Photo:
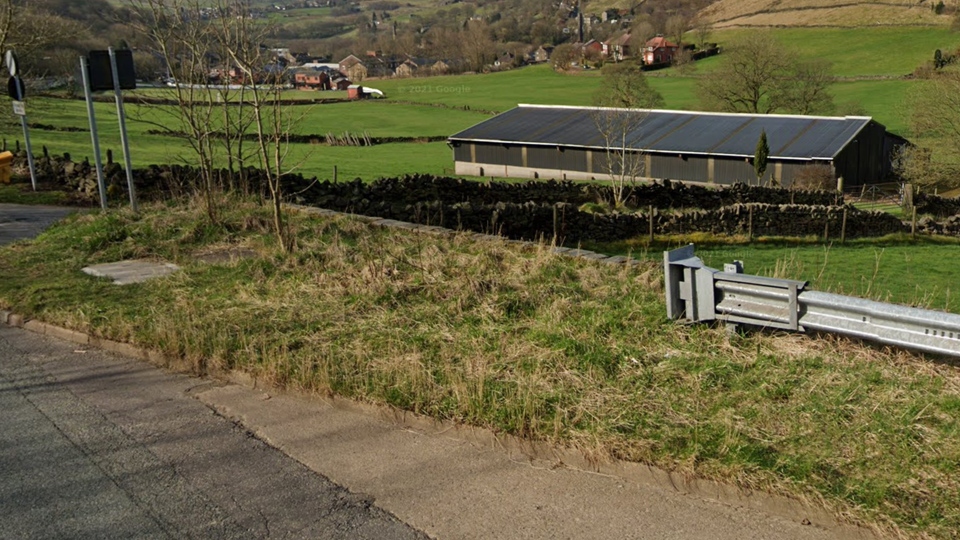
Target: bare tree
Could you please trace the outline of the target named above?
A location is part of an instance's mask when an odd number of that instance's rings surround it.
[[[611,204],[615,207],[622,207],[629,198],[638,180],[645,177],[645,158],[641,149],[635,147],[635,142],[640,136],[643,123],[649,115],[649,109],[662,106],[663,98],[657,91],[651,88],[637,65],[626,63],[610,64],[603,68],[603,83],[594,98],[595,108],[591,114],[604,148],[603,168],[611,183]]]
[[[831,81],[828,64],[800,61],[796,53],[781,46],[769,32],[756,31],[750,33],[726,49],[719,68],[701,79],[698,90],[706,108],[724,111],[766,114],[777,112],[792,112],[808,114],[812,112],[825,112],[832,108],[832,99],[826,89]]]
[[[913,105],[911,120],[912,133],[921,134],[931,147],[953,160],[960,156],[960,71],[952,69],[940,72],[912,97]]]
[[[157,109],[150,106],[138,119],[181,136],[190,146],[197,159],[199,177],[195,185],[203,198],[209,219],[214,222],[219,221],[219,207],[217,203],[217,193],[220,189],[216,172],[216,164],[220,148],[216,143],[218,134],[217,105],[210,83],[210,75],[217,61],[214,54],[217,46],[213,29],[206,17],[202,15],[200,0],[131,0],[130,8],[134,19],[128,22],[149,39],[154,51],[164,59],[172,85],[171,91],[178,107],[172,112],[173,120],[168,116],[160,119],[150,120]]]
[[[710,38],[712,28],[710,23],[704,17],[697,16],[692,23],[694,33],[694,37],[696,41],[697,48],[701,50],[705,49],[707,42]]]
[[[905,182],[919,186],[944,189],[954,188],[958,185],[956,168],[942,162],[938,162],[933,159],[934,154],[932,149],[920,146],[905,145],[898,148],[892,157],[893,171]]]
[[[218,194],[239,187],[233,182],[239,172],[245,193],[250,189],[244,178],[250,164],[257,164],[271,201],[275,233],[281,246],[286,250],[293,249],[282,211],[283,194],[282,181],[289,168],[285,162],[289,139],[290,119],[280,94],[283,88],[284,72],[274,55],[261,46],[270,30],[270,26],[254,20],[245,0],[132,0],[136,26],[150,38],[157,52],[164,58],[173,81],[172,92],[178,105],[176,111],[180,132],[196,154],[200,172],[198,188],[206,203],[208,216],[215,223],[218,219]],[[223,178],[219,167],[226,163],[229,172]],[[255,141],[251,147],[243,143],[249,136]],[[156,125],[166,125],[164,121],[155,121]]]
[[[804,115],[821,114],[831,114],[834,110],[833,96],[829,93],[829,86],[834,80],[831,70],[831,64],[823,60],[797,60],[783,80],[778,81],[777,88],[771,98],[775,110]]]
[[[602,70],[602,82],[594,97],[594,104],[601,107],[634,108],[654,108],[663,106],[663,98],[655,89],[651,88],[639,66],[631,62],[605,65]]]
[[[459,36],[459,48],[462,53],[458,56],[462,56],[473,71],[481,71],[486,66],[494,60],[493,53],[493,42],[490,34],[488,25],[483,21],[471,21],[466,22]]]
[[[679,47],[679,51],[683,49],[683,38],[685,33],[689,27],[689,22],[687,18],[680,14],[676,14],[669,17],[666,22],[667,36]]]
[[[289,141],[291,120],[282,100],[283,71],[275,61],[260,45],[270,30],[264,25],[254,23],[245,0],[217,0],[217,6],[220,13],[217,39],[224,53],[243,75],[252,116],[251,127],[256,133],[256,147],[263,177],[270,192],[275,234],[279,243],[285,251],[293,250],[293,245],[282,210],[283,194],[283,178],[290,168],[286,163]]]
[[[23,71],[33,71],[35,75],[45,75],[45,68],[51,67],[43,62],[50,56],[52,49],[62,48],[63,36],[69,36],[74,39],[86,32],[84,25],[76,21],[64,18],[35,4],[20,0],[0,0],[0,55],[7,50],[15,50],[20,58],[29,60],[22,62]]]
[[[550,57],[550,61],[554,69],[558,71],[568,71],[578,59],[578,55],[575,46],[569,43],[565,43],[557,46]]]

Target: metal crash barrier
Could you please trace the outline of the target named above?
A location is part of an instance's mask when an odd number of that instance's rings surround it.
[[[960,357],[960,315],[879,302],[841,295],[805,290],[808,282],[771,278],[744,274],[740,261],[725,265],[723,271],[707,267],[694,254],[693,244],[663,253],[668,318],[691,322],[721,322],[804,332],[809,331],[830,332],[926,352]]]

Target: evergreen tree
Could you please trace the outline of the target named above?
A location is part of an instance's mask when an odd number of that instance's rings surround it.
[[[754,166],[758,181],[759,184],[766,170],[769,156],[769,149],[767,136],[763,129],[758,140],[755,152],[754,161]]]

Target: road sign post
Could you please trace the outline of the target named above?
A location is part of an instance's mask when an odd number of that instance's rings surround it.
[[[92,142],[94,154],[101,208],[105,211],[107,208],[107,203],[104,176],[95,115],[91,92],[89,82],[89,77],[86,57],[80,56],[82,82],[83,82]]]
[[[19,76],[19,68],[17,59],[15,53],[11,50],[7,50],[4,56],[4,60],[10,76],[8,83],[8,94],[14,102],[13,109],[15,114],[19,116],[23,130],[30,174],[32,187],[35,192],[37,190],[36,171],[31,144],[24,100],[26,95],[26,90],[24,82]]]
[[[122,148],[124,156],[129,195],[130,199],[131,207],[134,213],[138,213],[138,207],[133,177],[128,138],[126,129],[120,77],[118,70],[116,51],[111,46],[108,50],[109,56],[116,102],[119,120]]]

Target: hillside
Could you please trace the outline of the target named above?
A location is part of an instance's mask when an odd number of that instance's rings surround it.
[[[718,0],[700,13],[717,28],[746,27],[858,27],[881,26],[940,26],[949,24],[951,19],[950,8],[946,8],[945,13],[938,15],[934,12],[935,1],[922,0],[918,3],[892,0],[853,1],[849,0]]]

